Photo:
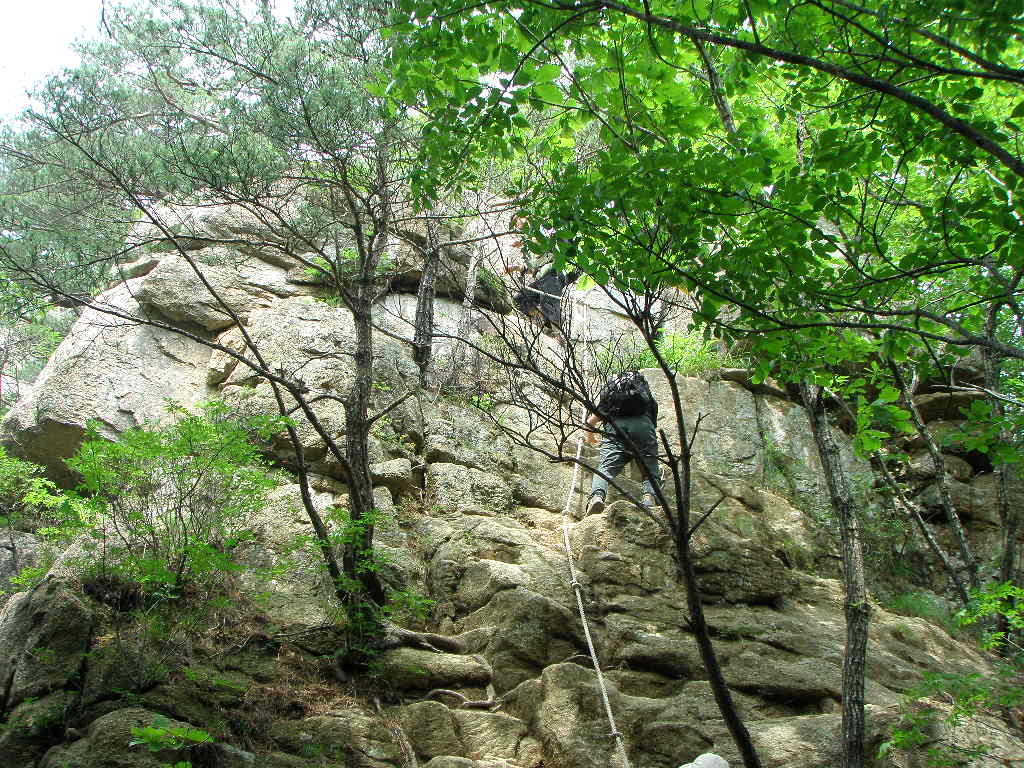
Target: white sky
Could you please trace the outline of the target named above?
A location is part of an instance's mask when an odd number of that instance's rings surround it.
[[[48,77],[78,63],[78,56],[70,48],[76,40],[100,37],[101,0],[0,0],[0,121],[12,119],[30,104],[25,92]],[[275,16],[282,18],[293,13],[295,0],[270,0]],[[125,0],[107,0],[108,8],[125,4]],[[243,0],[242,7],[255,7],[257,0]],[[146,0],[137,0],[144,5]]]
[[[101,0],[0,0],[0,119],[12,118],[29,104],[24,91],[63,68],[76,64],[79,58],[70,50],[71,43],[80,38],[98,36]]]

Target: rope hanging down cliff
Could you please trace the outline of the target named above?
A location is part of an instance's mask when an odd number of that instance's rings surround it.
[[[573,560],[569,532],[570,510],[580,473],[583,438],[582,433],[577,439],[573,472],[562,513],[562,535],[571,586],[574,591],[577,607],[603,704],[610,728],[610,736],[614,741],[622,768],[631,768],[625,749],[623,735],[618,731],[610,703],[607,689],[590,630],[582,593],[582,586],[579,582]],[[577,301],[577,307],[582,307],[583,345],[583,370],[585,375],[589,348],[589,306]]]

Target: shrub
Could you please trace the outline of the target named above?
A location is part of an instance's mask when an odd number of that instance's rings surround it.
[[[692,375],[729,367],[744,367],[745,361],[721,351],[719,342],[714,339],[707,339],[697,333],[662,333],[655,344],[671,370],[678,374]],[[623,370],[658,367],[658,363],[653,352],[641,337],[632,335],[622,337],[606,344],[597,354],[598,367],[603,376],[609,376]]]
[[[880,758],[893,749],[923,753],[925,765],[935,767],[961,765],[973,759],[985,757],[996,763],[1011,764],[985,737],[979,740],[970,733],[961,732],[962,739],[953,739],[957,731],[981,716],[994,717],[1024,707],[1024,687],[1022,683],[1022,655],[1016,636],[1024,627],[1022,602],[1024,590],[1011,582],[990,584],[971,594],[971,604],[956,615],[959,625],[964,627],[1002,617],[1009,632],[984,630],[981,647],[995,654],[996,660],[989,675],[975,672],[943,674],[925,674],[920,684],[906,692],[901,719],[879,751]],[[940,708],[936,702],[949,703]]]
[[[125,577],[140,583],[145,591],[175,592],[188,580],[232,569],[232,549],[246,537],[245,520],[265,503],[268,492],[277,483],[250,438],[267,438],[281,429],[280,419],[261,417],[240,420],[221,402],[209,402],[193,414],[171,403],[167,410],[177,421],[163,427],[151,423],[124,433],[114,442],[102,439],[94,426],[77,453],[65,463],[83,478],[78,490],[100,551],[97,567],[101,577]]]
[[[907,592],[896,595],[883,605],[890,612],[902,615],[921,618],[944,628],[949,634],[953,634],[959,630],[959,625],[948,607],[931,595],[920,592]]]

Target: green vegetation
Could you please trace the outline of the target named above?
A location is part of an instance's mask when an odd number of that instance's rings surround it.
[[[186,726],[172,726],[168,718],[157,715],[151,725],[142,727],[132,727],[131,732],[133,737],[128,746],[143,746],[152,753],[189,751],[197,747],[215,743],[210,734],[200,729]],[[192,768],[192,761],[179,761],[166,768]]]
[[[725,368],[745,367],[745,361],[724,351],[722,342],[706,338],[698,333],[663,333],[658,336],[655,347],[671,371],[684,375],[695,375]],[[623,370],[658,367],[658,362],[654,352],[640,336],[629,336],[608,343],[597,352],[597,366],[602,375],[608,376]]]
[[[925,674],[922,683],[906,694],[901,722],[880,750],[880,757],[894,749],[917,750],[924,754],[928,766],[937,768],[960,765],[972,758],[987,757],[999,762],[1003,759],[983,737],[979,739],[976,731],[967,728],[976,718],[997,716],[1024,705],[1024,687],[1022,680],[1024,657],[1017,639],[1023,626],[1020,604],[1024,590],[1010,583],[990,585],[973,593],[971,605],[956,616],[956,624],[961,627],[982,627],[983,648],[998,653],[994,674],[965,673],[959,674]],[[993,618],[1002,618],[1015,635],[983,625]]]
[[[79,524],[88,526],[95,541],[94,576],[101,580],[125,580],[139,584],[143,591],[177,595],[185,586],[234,569],[233,550],[247,538],[250,517],[262,507],[277,481],[251,439],[266,439],[282,429],[282,420],[262,417],[239,421],[222,402],[208,402],[192,413],[170,403],[167,414],[175,420],[165,427],[152,424],[125,432],[114,441],[102,439],[95,427],[67,466],[83,478],[77,492],[83,501]]]
[[[934,595],[917,591],[910,591],[897,594],[883,604],[886,609],[892,613],[924,619],[942,628],[948,633],[952,635],[958,632],[963,626],[948,605],[936,599]]]

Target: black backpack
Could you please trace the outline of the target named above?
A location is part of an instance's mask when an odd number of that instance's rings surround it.
[[[597,404],[598,414],[605,418],[633,417],[648,414],[651,409],[653,398],[647,381],[639,371],[629,370],[618,374],[607,382],[598,397]]]

